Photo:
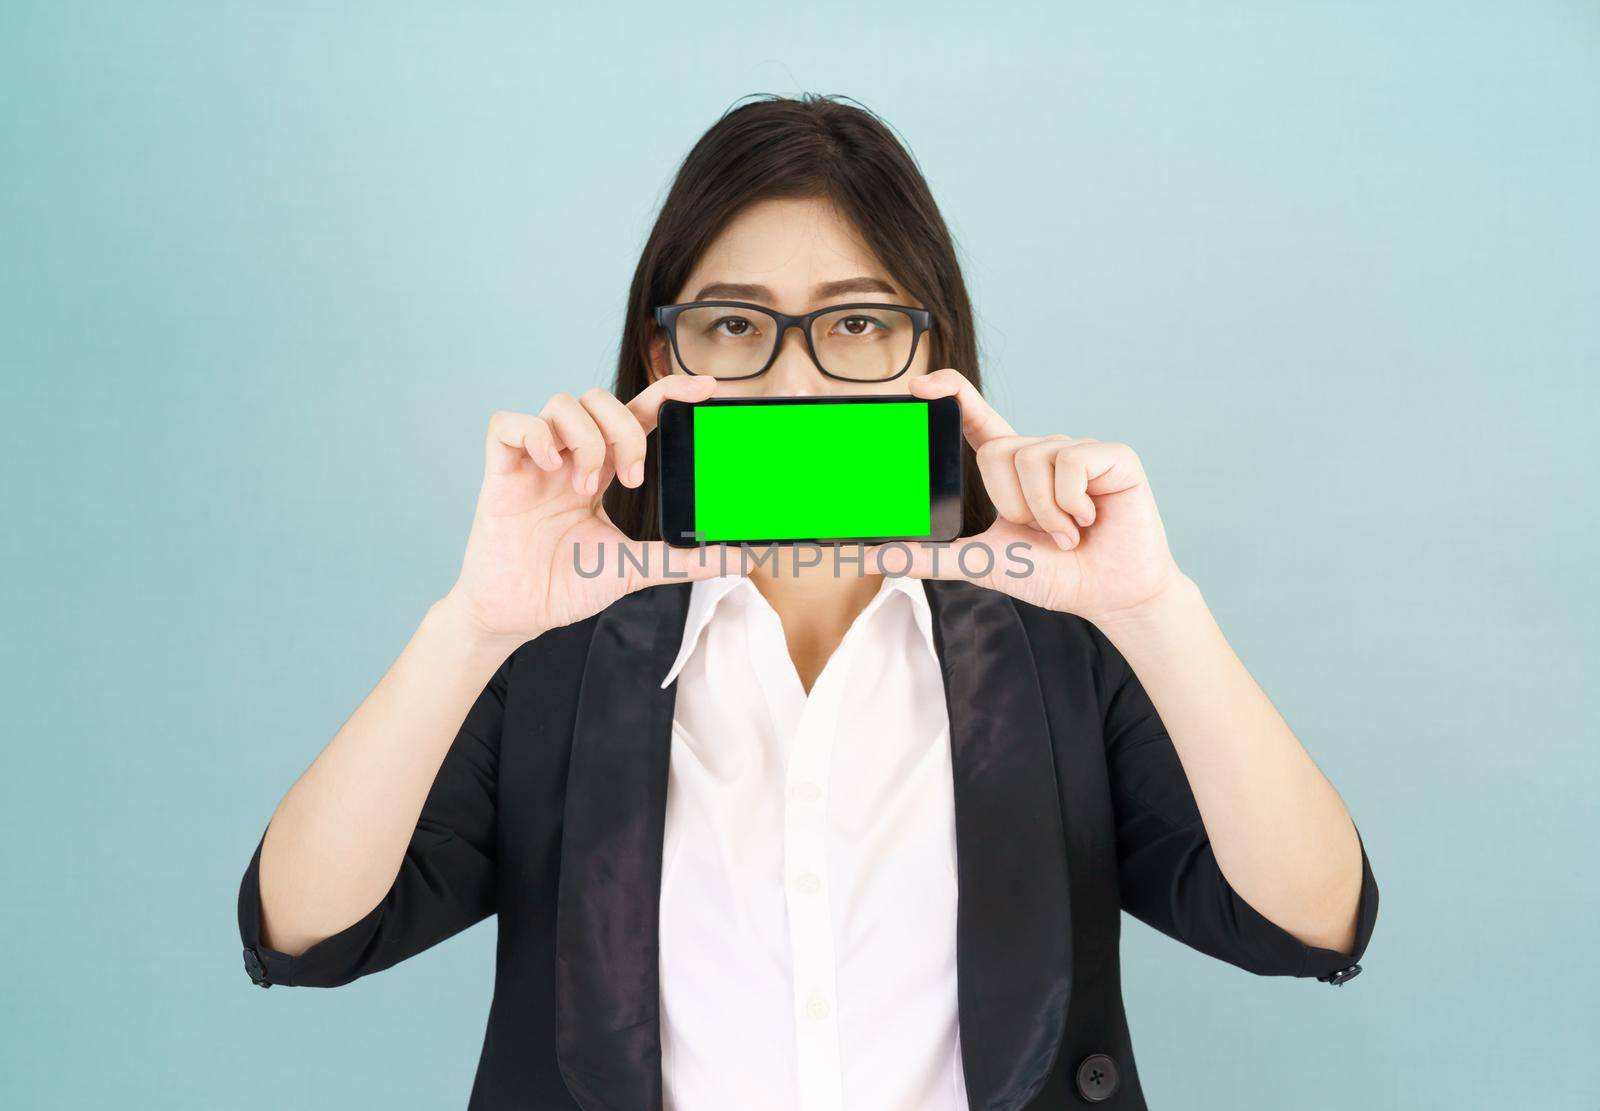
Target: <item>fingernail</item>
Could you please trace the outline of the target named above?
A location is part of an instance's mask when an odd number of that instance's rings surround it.
[[[644,465],[643,461],[638,461],[629,467],[628,476],[628,482],[630,486],[638,486],[642,481],[644,469]]]
[[[1050,535],[1059,547],[1064,550],[1069,550],[1072,546],[1072,540],[1066,533],[1052,532]]]
[[[1086,528],[1089,526],[1090,522],[1080,515],[1074,512],[1072,515],[1077,524],[1082,528]]]
[[[585,493],[592,495],[597,491],[599,479],[598,471],[591,471],[585,480]]]

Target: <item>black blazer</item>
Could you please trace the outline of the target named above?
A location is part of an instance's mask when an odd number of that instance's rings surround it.
[[[990,1111],[1079,1107],[1144,1108],[1118,981],[1121,910],[1195,948],[1257,974],[1310,977],[1338,983],[1352,975],[1374,927],[1379,894],[1363,848],[1359,926],[1353,954],[1305,946],[1244,903],[1220,872],[1176,752],[1139,681],[1103,633],[1081,618],[1047,611],[963,581],[926,582],[948,701],[958,861],[958,1001],[964,1071],[972,1108]],[[570,1108],[657,1111],[662,1107],[658,994],[658,910],[674,684],[657,689],[680,644],[691,584],[683,581],[629,594],[598,615],[529,640],[503,663],[472,707],[436,778],[392,889],[364,918],[295,957],[265,948],[259,936],[258,842],[239,889],[238,912],[246,969],[258,985],[336,986],[389,967],[494,914],[499,916],[495,992],[470,1106],[473,1111]]]

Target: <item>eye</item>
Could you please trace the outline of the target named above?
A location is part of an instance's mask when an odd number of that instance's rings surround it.
[[[726,316],[717,319],[710,324],[707,330],[713,334],[728,338],[746,338],[757,334],[756,323],[747,317],[733,316]]]
[[[883,321],[873,317],[856,314],[843,317],[837,320],[830,331],[842,330],[843,335],[854,338],[866,338],[889,329]]]

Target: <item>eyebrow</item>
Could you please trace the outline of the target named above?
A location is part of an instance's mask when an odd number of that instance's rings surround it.
[[[769,303],[777,299],[771,288],[757,284],[714,282],[702,287],[692,300],[718,299],[764,301]],[[899,291],[890,283],[881,279],[863,275],[819,284],[815,287],[814,298],[821,299],[847,293],[879,293],[897,295]]]

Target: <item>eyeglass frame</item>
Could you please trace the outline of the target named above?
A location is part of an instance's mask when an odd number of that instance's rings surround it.
[[[788,330],[797,326],[802,332],[808,353],[813,363],[822,374],[834,380],[857,383],[893,381],[904,375],[914,360],[921,337],[933,328],[933,314],[931,310],[887,303],[853,302],[830,305],[802,315],[790,315],[756,303],[727,300],[707,300],[656,306],[654,316],[657,326],[667,331],[674,354],[685,371],[691,375],[712,377],[719,381],[741,381],[756,378],[766,373],[776,361]],[[872,379],[850,378],[829,372],[822,364],[815,350],[810,328],[817,318],[846,309],[891,309],[907,314],[913,325],[912,341],[907,360],[900,370],[888,377]],[[689,368],[682,356],[677,337],[677,317],[689,308],[728,307],[755,310],[777,320],[778,329],[769,358],[760,369],[746,375],[725,378],[712,375],[701,375]]]

